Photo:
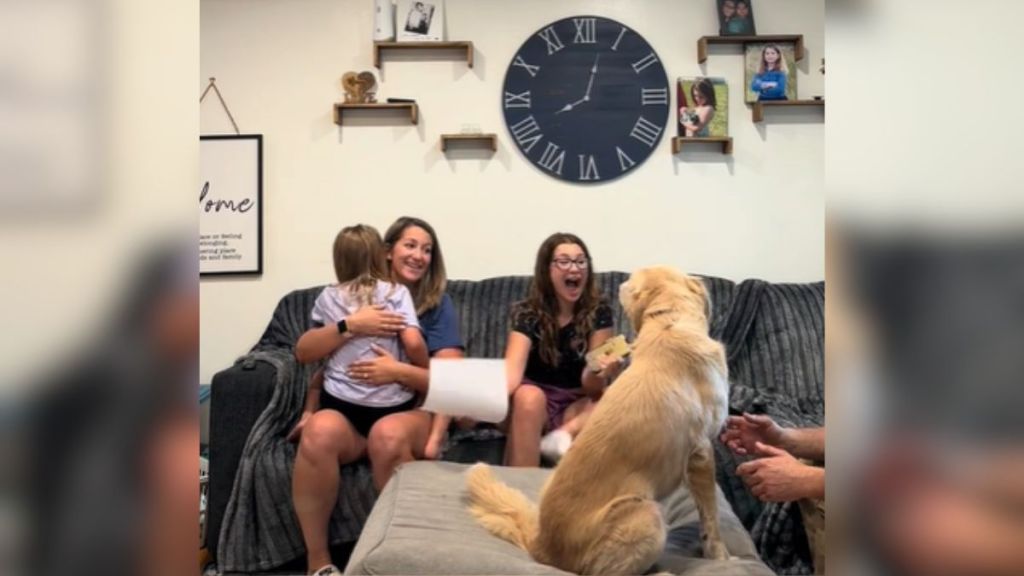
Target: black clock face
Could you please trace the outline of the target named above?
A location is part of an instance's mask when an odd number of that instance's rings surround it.
[[[580,16],[562,19],[544,27],[527,39],[516,53],[506,73],[502,97],[504,119],[512,137],[525,157],[548,175],[572,182],[591,183],[607,181],[632,171],[651,155],[664,132],[669,117],[670,95],[667,74],[657,54],[644,38],[625,25],[610,19],[591,16]]]

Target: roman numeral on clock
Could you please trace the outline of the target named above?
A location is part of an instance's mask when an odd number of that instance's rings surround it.
[[[504,106],[506,109],[511,108],[525,108],[529,109],[531,106],[531,93],[529,90],[519,94],[512,93],[507,91],[504,94]]]
[[[552,142],[548,142],[540,160],[539,164],[550,171],[555,173],[561,176],[565,154],[566,152]]]
[[[530,115],[510,127],[514,138],[525,153],[529,153],[532,148],[543,136],[537,123],[533,116]]]
[[[640,116],[630,133],[630,136],[646,144],[652,148],[660,135],[662,128]]]
[[[658,61],[657,56],[652,52],[640,60],[631,64],[636,73],[639,74],[644,69]]]
[[[642,105],[668,105],[668,88],[641,88]]]
[[[547,48],[549,56],[562,49],[564,46],[557,35],[553,27],[550,26],[539,32],[539,36],[547,43]]]
[[[592,44],[596,42],[596,18],[574,18],[573,20],[575,27],[575,36],[573,42],[577,44]]]
[[[584,181],[591,181],[600,180],[600,177],[598,173],[594,156],[590,155],[583,155],[578,155],[579,161],[579,180]]]
[[[520,55],[517,55],[514,60],[513,65],[516,66],[521,67],[527,70],[531,77],[535,77],[539,70],[541,66],[528,64]]]
[[[616,39],[611,48],[611,50],[616,51],[617,51],[618,46],[624,35],[627,30],[624,26]]]
[[[618,159],[620,163],[620,167],[623,172],[630,168],[637,163],[629,157],[622,149],[616,146],[616,151]]]

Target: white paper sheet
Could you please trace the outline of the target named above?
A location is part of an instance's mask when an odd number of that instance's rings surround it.
[[[432,359],[430,365],[430,377],[428,393],[422,408],[454,417],[468,417],[484,422],[497,423],[504,420],[508,410],[508,400],[505,363],[503,359]]]

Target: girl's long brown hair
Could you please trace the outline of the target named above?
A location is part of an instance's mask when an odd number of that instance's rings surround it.
[[[418,316],[438,306],[442,299],[446,289],[446,270],[440,245],[436,234],[432,226],[422,219],[406,216],[399,218],[389,227],[384,236],[385,248],[389,253],[400,239],[407,228],[414,226],[421,228],[429,234],[432,243],[431,260],[427,271],[424,276],[416,285],[408,287],[412,296]]]
[[[775,50],[779,57],[775,70],[788,74],[788,66],[786,62],[785,56],[778,44],[766,44],[762,49],[761,55],[758,68],[758,74],[764,74],[768,69],[764,56],[765,52],[769,49]]]
[[[561,359],[558,347],[558,318],[559,308],[557,298],[551,278],[550,268],[554,252],[560,244],[576,244],[581,247],[588,261],[587,278],[580,298],[575,304],[572,322],[575,328],[576,339],[574,347],[582,351],[586,350],[588,337],[592,329],[596,311],[602,300],[595,284],[593,261],[586,245],[577,235],[559,232],[551,235],[541,245],[537,253],[534,272],[527,299],[518,303],[513,310],[513,324],[521,317],[537,318],[539,338],[538,350],[542,360],[552,366],[557,366]]]
[[[391,282],[383,244],[379,232],[372,226],[360,224],[343,228],[336,236],[333,247],[333,262],[338,283],[351,293],[360,306],[373,304],[373,297],[377,281]]]

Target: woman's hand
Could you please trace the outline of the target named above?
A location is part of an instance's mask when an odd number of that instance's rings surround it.
[[[406,327],[404,317],[398,313],[386,311],[384,305],[378,304],[377,305],[367,306],[360,309],[346,318],[347,327],[354,335],[371,336],[394,336]]]
[[[302,415],[299,421],[289,433],[287,437],[287,442],[295,442],[299,440],[303,428],[311,417],[313,413],[311,410],[305,410]]]
[[[377,358],[353,362],[348,369],[349,376],[363,383],[374,385],[390,384],[401,380],[402,363],[386,350],[374,343],[371,348],[378,356]]]

